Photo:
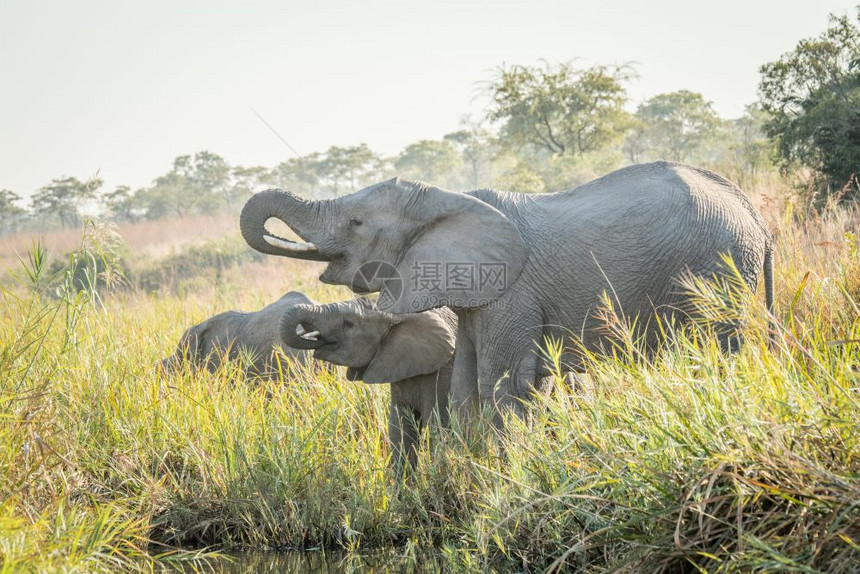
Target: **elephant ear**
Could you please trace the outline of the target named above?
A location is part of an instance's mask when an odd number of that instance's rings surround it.
[[[528,249],[515,224],[495,207],[473,196],[446,191],[426,184],[416,184],[415,189],[407,193],[407,216],[413,221],[414,231],[406,242],[407,247],[396,265],[402,288],[400,296],[387,299],[384,289],[377,302],[377,308],[395,313],[412,313],[443,306],[462,309],[482,307],[501,296],[519,276],[528,257]]]
[[[198,366],[202,366],[206,358],[204,355],[205,338],[209,325],[207,320],[188,329],[181,338],[176,354],[177,357],[181,357],[182,360]]]
[[[363,373],[353,370],[352,376],[371,384],[394,382],[420,375],[432,373],[440,369],[453,356],[455,341],[455,334],[439,313],[432,311],[413,314],[392,316],[392,328],[381,343],[378,351]]]

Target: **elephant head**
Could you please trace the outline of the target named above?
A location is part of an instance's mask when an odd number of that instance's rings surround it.
[[[235,335],[244,315],[235,311],[229,311],[217,315],[187,329],[181,337],[176,350],[174,354],[161,360],[160,366],[164,373],[168,373],[186,363],[196,368],[204,368],[213,373],[223,359],[227,359],[231,353],[235,351]]]
[[[260,376],[273,377],[278,375],[279,356],[287,356],[299,364],[304,364],[304,353],[283,347],[280,337],[280,320],[285,310],[299,304],[313,304],[313,300],[298,292],[290,292],[263,308],[254,312],[225,311],[187,329],[182,336],[174,354],[160,361],[159,366],[162,371],[168,373],[184,364],[214,372],[224,361],[243,357],[247,359],[246,373]]]
[[[514,223],[495,207],[470,195],[449,192],[424,183],[393,179],[334,200],[308,201],[282,190],[268,190],[255,195],[245,204],[240,221],[243,236],[252,248],[267,254],[328,262],[320,280],[325,283],[349,286],[356,293],[381,292],[376,307],[395,313],[418,312],[436,307],[471,308],[480,307],[501,296],[520,274],[528,255],[528,250]],[[300,242],[290,241],[266,231],[265,224],[271,218],[280,219],[301,238]]]
[[[353,300],[322,305],[298,305],[286,311],[281,319],[281,336],[285,345],[300,349],[314,349],[314,358],[347,367],[348,380],[362,380],[368,383],[394,382],[436,371],[450,359],[454,350],[455,330],[441,310],[405,315],[396,315],[375,309],[367,297]]]

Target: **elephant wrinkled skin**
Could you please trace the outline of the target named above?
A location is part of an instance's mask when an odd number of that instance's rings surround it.
[[[281,190],[262,191],[247,201],[241,216],[241,232],[250,246],[264,253],[328,262],[322,282],[349,286],[356,292],[386,291],[386,277],[364,272],[368,265],[383,262],[396,269],[402,287],[386,311],[406,314],[444,306],[454,309],[459,319],[451,397],[457,406],[475,403],[473,398],[502,412],[507,407],[519,412],[522,403],[548,372],[536,351],[546,335],[565,342],[564,364],[574,371],[581,366],[581,348],[595,352],[604,351],[608,335],[598,312],[605,292],[617,313],[636,322],[648,348],[657,348],[663,332],[657,325],[682,325],[690,320],[691,296],[680,284],[685,277],[729,278],[723,255],[730,255],[745,284],[754,291],[763,269],[768,306],[773,308],[772,239],[760,214],[736,185],[711,172],[679,164],[660,162],[625,167],[577,188],[553,194],[531,195],[483,189],[459,194],[418,182],[393,179],[334,200],[308,201]],[[275,217],[287,224],[303,241],[294,243],[266,231],[266,220]],[[724,348],[731,348],[735,324],[729,324],[719,333]]]

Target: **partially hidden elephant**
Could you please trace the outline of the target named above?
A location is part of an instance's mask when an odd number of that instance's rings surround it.
[[[458,325],[451,395],[456,407],[481,404],[495,408],[497,425],[506,409],[517,412],[549,370],[538,349],[548,337],[564,342],[563,364],[572,370],[582,369],[583,351],[604,352],[611,335],[600,312],[608,297],[615,313],[636,324],[647,349],[658,348],[666,326],[687,324],[694,310],[692,297],[681,281],[690,276],[731,280],[733,276],[723,258],[730,255],[743,281],[754,291],[763,271],[768,309],[773,310],[772,238],[760,214],[738,187],[712,172],[676,163],[659,162],[629,166],[566,192],[536,195],[481,189],[458,194],[424,183],[396,178],[335,199],[312,201],[282,190],[266,190],[251,197],[243,208],[239,226],[249,245],[262,253],[329,263],[319,279],[324,283],[346,285],[358,293],[380,292],[377,306],[397,315],[446,306],[457,312]],[[281,219],[301,240],[292,241],[269,232],[264,226],[269,218]],[[731,323],[720,334],[722,344],[729,348],[736,323]]]
[[[429,425],[447,426],[449,414],[448,406],[456,332],[456,315],[448,309],[436,309],[408,315],[396,315],[375,309],[370,298],[359,298],[353,300],[322,305],[305,304],[293,307],[284,313],[281,323],[281,337],[286,344],[295,348],[314,350],[314,358],[347,367],[347,378],[371,384],[390,383],[389,438],[393,453],[392,459],[399,470],[407,463],[415,465],[421,430]]]
[[[279,375],[279,362],[281,370],[287,367],[286,362],[279,360],[286,357],[299,364],[305,364],[307,352],[290,348],[281,341],[279,323],[285,312],[296,305],[314,303],[311,299],[299,292],[289,292],[276,301],[255,312],[227,311],[216,315],[186,330],[181,338],[174,354],[161,360],[160,367],[168,373],[184,364],[214,372],[224,361],[237,360],[241,355],[247,359],[246,374],[272,379]]]

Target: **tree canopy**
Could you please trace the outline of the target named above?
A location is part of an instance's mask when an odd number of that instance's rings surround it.
[[[20,219],[27,211],[19,205],[22,198],[10,190],[4,189],[0,191],[0,231],[8,231],[13,230]]]
[[[647,159],[663,159],[679,162],[689,161],[701,153],[705,146],[719,137],[719,132],[725,123],[716,113],[711,102],[705,100],[701,94],[685,90],[656,95],[639,106],[636,113],[636,123],[627,140],[625,147],[631,160],[635,162]]]
[[[812,168],[823,175],[832,192],[837,191],[854,179],[860,170],[860,5],[855,16],[831,16],[829,27],[816,38],[800,40],[794,50],[761,67],[761,81],[759,87],[762,109],[771,116],[765,125],[767,133],[776,140],[778,152],[784,168],[796,163]]]
[[[461,121],[461,129],[443,136],[442,140],[452,145],[460,155],[465,172],[463,176],[465,187],[474,188],[480,187],[490,173],[491,164],[498,154],[499,150],[498,140],[485,125],[465,116]]]
[[[623,107],[627,99],[625,84],[633,77],[633,70],[628,66],[595,66],[579,70],[569,63],[555,65],[545,64],[538,66],[502,66],[489,87],[492,103],[487,115],[488,119],[501,125],[502,141],[510,146],[523,147],[529,146],[554,154],[581,155],[600,148],[623,135],[630,125],[630,116]]]
[[[69,226],[80,225],[82,218],[82,209],[87,201],[94,200],[103,182],[100,178],[92,178],[83,182],[73,177],[68,177],[53,180],[49,184],[41,188],[31,197],[31,209],[33,213],[49,219],[54,218],[63,226]]]
[[[405,177],[432,182],[450,186],[454,183],[452,175],[463,167],[462,160],[456,149],[450,140],[422,140],[407,146],[394,163],[394,167],[397,173]]]
[[[357,146],[346,147],[332,146],[324,153],[313,153],[300,158],[291,158],[278,165],[274,170],[274,179],[279,185],[309,196],[340,195],[351,193],[375,181],[386,169],[386,160],[371,150],[367,144],[363,143]]]

